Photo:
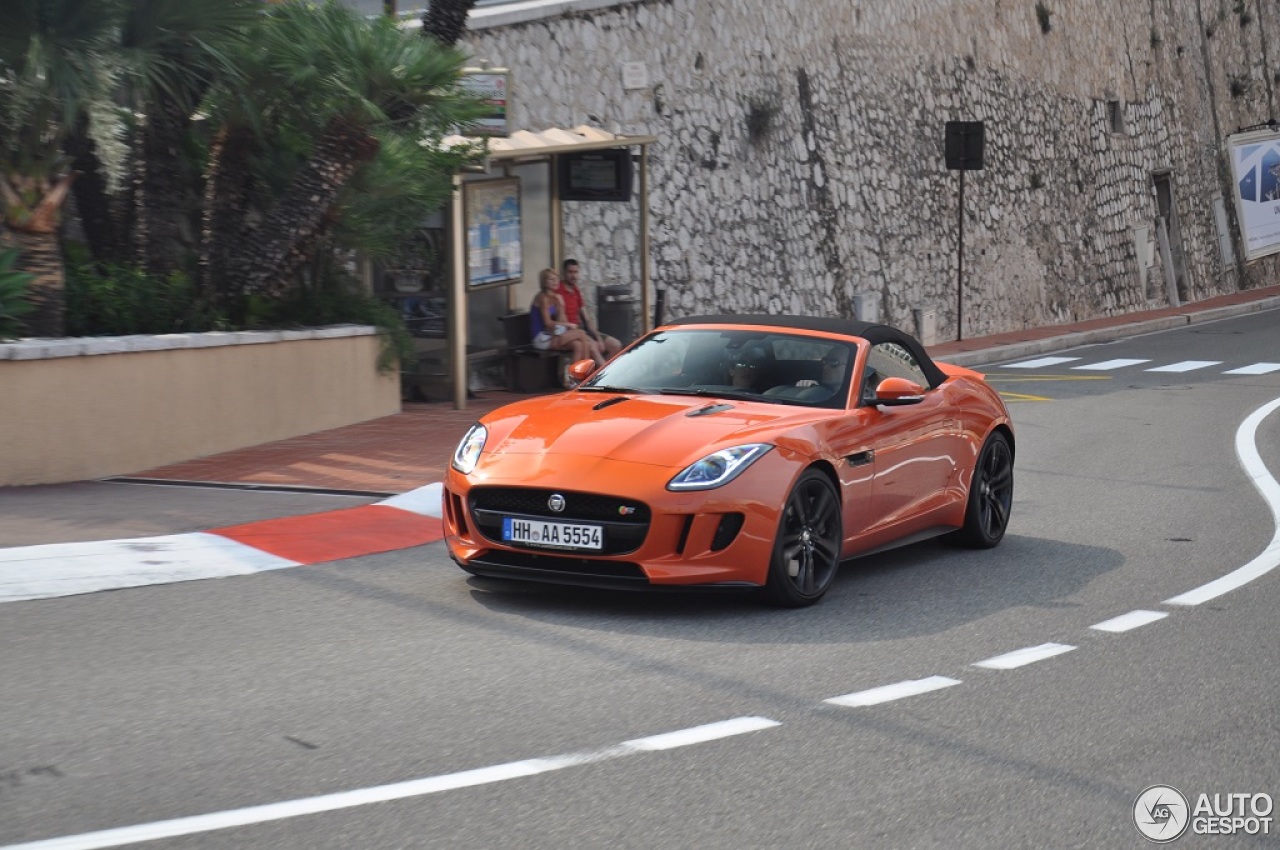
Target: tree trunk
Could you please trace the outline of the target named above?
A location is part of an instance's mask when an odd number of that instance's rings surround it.
[[[444,45],[451,46],[455,45],[466,31],[467,19],[470,11],[474,6],[475,0],[432,0],[422,19],[422,35],[434,37]]]
[[[245,236],[245,214],[249,207],[250,188],[252,184],[251,157],[254,147],[253,133],[245,127],[224,127],[218,133],[211,146],[205,185],[204,223],[202,237],[200,285],[203,291],[225,307],[230,307],[233,300],[244,294],[243,281],[232,278],[230,269],[235,249]]]
[[[185,261],[192,249],[189,233],[184,225],[189,208],[187,203],[189,192],[181,149],[189,122],[187,111],[173,96],[161,92],[148,110],[146,122],[142,129],[142,154],[139,165],[136,233],[139,263],[151,274],[164,275],[185,269]]]
[[[35,309],[23,319],[33,336],[60,337],[65,335],[65,272],[58,242],[58,233],[61,208],[77,175],[74,171],[55,180],[12,173],[0,175],[0,200],[3,204],[5,222],[8,230],[6,239],[21,250],[16,267],[35,276],[28,288],[28,296]]]
[[[311,156],[261,226],[247,233],[229,269],[232,279],[242,284],[247,292],[278,296],[290,286],[293,276],[309,259],[307,251],[326,224],[329,212],[346,183],[359,166],[373,159],[379,148],[379,142],[362,126],[336,118],[330,123]]]
[[[3,239],[21,250],[16,268],[34,275],[28,286],[27,297],[35,309],[21,319],[31,335],[37,337],[65,337],[65,272],[56,232],[26,232],[9,229]]]
[[[82,114],[74,130],[64,142],[63,150],[72,160],[71,167],[82,175],[72,186],[80,222],[95,262],[102,264],[118,263],[128,258],[122,229],[113,211],[102,166],[97,154],[96,144],[89,135],[87,117]]]

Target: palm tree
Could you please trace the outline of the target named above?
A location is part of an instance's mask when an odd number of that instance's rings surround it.
[[[238,115],[266,115],[285,138],[308,139],[301,162],[274,201],[252,227],[207,226],[206,258],[211,269],[225,268],[223,281],[231,281],[240,294],[253,293],[275,296],[284,293],[341,216],[343,190],[362,168],[376,159],[387,137],[403,135],[428,150],[451,128],[475,116],[476,102],[461,93],[456,84],[463,59],[460,52],[404,32],[386,17],[370,21],[333,2],[317,8],[296,2],[274,6],[252,45],[275,85],[241,90],[241,95],[262,97],[261,109],[236,107]],[[246,152],[245,123],[229,123],[220,130],[210,173],[211,182],[232,181],[243,191],[244,164],[234,160]],[[438,177],[445,184],[462,158],[456,153]],[[214,197],[231,197],[238,189],[214,185]],[[210,211],[214,220],[225,212],[215,202]]]
[[[442,44],[452,46],[457,43],[465,32],[467,19],[471,10],[475,4],[475,0],[432,0],[422,18],[422,34],[434,38]]]
[[[4,205],[5,240],[21,247],[21,268],[34,275],[28,292],[35,308],[25,322],[35,335],[59,336],[63,335],[65,275],[57,235],[62,207],[75,176],[61,145],[84,112],[94,112],[110,95],[118,73],[109,47],[119,18],[119,4],[97,0],[5,0],[0,19],[0,198]]]
[[[235,77],[234,48],[248,36],[261,8],[260,0],[128,0],[120,41],[143,120],[137,130],[134,208],[136,215],[134,239],[139,263],[152,274],[167,274],[184,267],[187,256],[196,253],[194,241],[187,229],[198,203],[198,174],[185,151],[193,114],[214,82]]]

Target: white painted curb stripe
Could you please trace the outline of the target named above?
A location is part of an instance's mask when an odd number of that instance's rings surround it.
[[[198,532],[163,536],[0,548],[0,603],[85,594],[99,591],[231,576],[297,566],[301,563],[269,553],[217,534]],[[441,518],[442,483],[432,483],[408,492],[374,503],[426,517]]]
[[[1180,373],[1192,371],[1216,365],[1220,365],[1223,361],[1213,361],[1189,360],[1158,367],[1155,367],[1145,370],[1149,372],[1173,372]]]
[[[971,666],[1004,670],[1016,668],[1043,660],[1074,650],[1074,646],[1055,643],[1047,643],[1036,646],[1021,649],[975,663]]]
[[[449,774],[277,803],[269,804],[0,847],[0,850],[92,850],[254,824],[430,794],[535,775],[645,752],[685,746],[780,725],[778,722],[759,717],[745,717],[632,741],[595,751],[525,760]]]
[[[1167,617],[1169,613],[1144,610],[1138,610],[1092,625],[1091,629],[1108,632],[1119,633],[1131,630]]]
[[[1085,370],[1106,371],[1113,370],[1149,362],[1149,359],[1114,359],[1112,360],[1072,367],[1075,370]]]
[[[442,518],[442,505],[443,487],[442,483],[436,482],[381,501],[375,504],[396,508],[425,516],[437,518]]]
[[[1036,359],[1007,365],[999,368],[1032,369],[1063,364],[1064,363],[1076,361],[1082,358],[1077,357],[1043,357]]]
[[[1280,399],[1276,399],[1257,410],[1242,423],[1236,434],[1236,450],[1242,467],[1271,509],[1276,529],[1272,539],[1262,553],[1248,563],[1228,574],[1190,591],[1166,600],[1165,604],[1192,606],[1211,600],[1243,585],[1274,569],[1280,562],[1280,486],[1264,465],[1256,447],[1256,432],[1262,421],[1280,406]]]
[[[0,550],[0,603],[79,594],[147,585],[246,574],[295,566],[297,562],[276,556],[217,535],[200,532],[165,536],[20,547]]]
[[[871,706],[960,684],[961,681],[941,676],[934,676],[916,680],[910,680],[827,699],[823,702],[838,705],[856,707]]]

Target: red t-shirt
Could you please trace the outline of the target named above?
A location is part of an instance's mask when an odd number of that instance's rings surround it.
[[[584,299],[579,288],[568,285],[565,281],[561,280],[557,291],[565,304],[565,320],[569,323],[582,327],[580,315],[584,305]]]

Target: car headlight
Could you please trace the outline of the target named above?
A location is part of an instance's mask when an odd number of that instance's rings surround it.
[[[675,491],[712,489],[724,485],[735,478],[756,460],[772,448],[771,444],[748,444],[741,446],[723,449],[710,454],[685,468],[668,483],[667,489]]]
[[[460,442],[453,455],[452,462],[453,468],[463,474],[468,474],[474,470],[487,439],[487,430],[481,423],[476,423],[467,432]]]

